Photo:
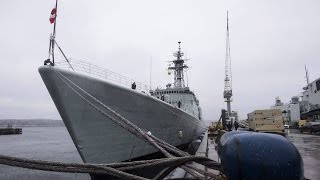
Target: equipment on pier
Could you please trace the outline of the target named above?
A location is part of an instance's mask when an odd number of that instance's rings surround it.
[[[284,134],[284,126],[283,122],[282,111],[279,109],[267,109],[265,110],[256,110],[248,114],[249,128],[250,130],[258,132],[266,132],[273,133]]]

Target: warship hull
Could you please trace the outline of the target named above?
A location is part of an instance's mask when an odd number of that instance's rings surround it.
[[[93,107],[72,90],[59,74],[60,73],[122,116],[129,120],[137,126],[172,145],[177,146],[187,144],[198,138],[206,129],[203,121],[172,105],[142,92],[125,87],[96,78],[75,72],[50,66],[40,66],[39,72],[72,139],[83,161],[87,163],[107,163],[125,161],[144,156],[157,152],[157,150],[144,141],[133,135],[112,121]]]

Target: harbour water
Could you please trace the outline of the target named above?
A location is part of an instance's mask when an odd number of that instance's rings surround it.
[[[65,127],[23,127],[23,135],[6,135],[0,136],[0,154],[20,157],[44,160],[52,161],[73,162],[81,163],[82,161]],[[13,167],[2,165],[0,165],[0,180],[12,180],[16,179],[23,180],[46,179],[46,180],[67,179],[87,180],[90,179],[90,176],[86,174],[73,174],[67,173],[47,172]]]
[[[73,162],[81,163],[82,161],[65,127],[24,127],[22,135],[10,135],[0,136],[0,154],[28,158],[52,161]],[[290,130],[287,135],[288,139],[297,147],[303,159],[304,163],[305,177],[309,179],[320,179],[320,162],[318,159],[320,156],[320,136],[305,134],[300,134],[294,130]],[[0,180],[11,180],[16,179],[25,180],[44,179],[48,180],[65,179],[90,180],[90,176],[86,174],[75,174],[51,172],[47,172],[35,170],[31,170],[1,165],[0,166]],[[216,154],[209,154],[209,157],[216,156]]]

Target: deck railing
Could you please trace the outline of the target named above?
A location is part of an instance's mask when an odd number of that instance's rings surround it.
[[[90,63],[84,61],[73,59],[70,58],[69,61],[71,65],[76,72],[83,72],[89,74],[90,76],[94,76],[109,81],[126,87],[131,88],[131,86],[135,81],[136,87],[136,89],[140,91],[148,92],[148,86],[140,82],[139,82],[115,72],[109,70]],[[54,64],[58,67],[59,67],[71,70],[70,65],[65,61],[59,61]]]

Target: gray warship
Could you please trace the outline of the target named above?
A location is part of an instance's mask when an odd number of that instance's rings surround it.
[[[67,66],[63,66],[57,62],[46,60],[44,65],[39,67],[39,72],[58,111],[82,159],[86,163],[106,163],[126,161],[150,155],[156,153],[156,149],[139,138],[133,135],[100,113],[90,104],[83,99],[88,95],[74,92],[75,87],[80,88],[101,102],[145,131],[168,143],[177,147],[185,147],[193,141],[199,138],[203,134],[207,128],[202,119],[199,102],[194,93],[184,84],[184,69],[189,67],[185,64],[179,41],[179,49],[173,54],[175,58],[169,66],[168,70],[173,71],[174,75],[174,84],[169,84],[163,89],[157,88],[146,93],[140,89],[141,85],[136,82],[129,86],[128,80],[126,86],[122,84],[112,82],[108,80],[92,76],[92,74],[98,74],[98,67],[90,65],[91,71],[86,71],[89,75],[77,71],[86,66],[84,62],[67,59]],[[106,76],[110,76],[110,72],[105,71]]]

